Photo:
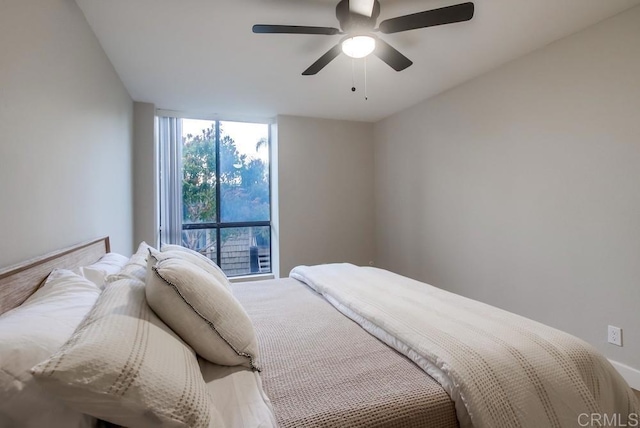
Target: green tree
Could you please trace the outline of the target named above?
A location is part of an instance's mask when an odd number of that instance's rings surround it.
[[[183,144],[183,180],[182,184],[183,206],[183,223],[210,222],[215,221],[216,209],[216,170],[215,131],[213,127],[203,130],[201,135],[194,136],[189,133],[185,138]]]
[[[221,220],[227,222],[235,222],[268,220],[270,215],[269,196],[268,164],[259,159],[250,159],[244,154],[239,153],[234,140],[221,129],[220,148],[220,202]],[[211,126],[198,135],[187,135],[183,142],[183,223],[215,222],[217,209],[216,190],[216,169],[215,126]],[[207,232],[194,230],[183,234],[186,246],[202,251],[197,244],[202,241],[211,242],[202,238],[202,234]],[[268,143],[264,138],[256,143],[256,150]]]

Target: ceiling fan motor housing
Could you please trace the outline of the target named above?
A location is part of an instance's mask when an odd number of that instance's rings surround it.
[[[341,0],[336,7],[336,16],[340,24],[342,31],[348,33],[369,32],[373,30],[376,24],[377,19],[380,14],[380,4],[378,0],[375,0],[372,12],[370,17],[350,12],[349,0]]]

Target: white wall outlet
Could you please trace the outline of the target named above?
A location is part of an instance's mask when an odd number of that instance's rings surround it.
[[[608,328],[608,343],[618,346],[622,347],[622,330],[621,328],[609,325]]]

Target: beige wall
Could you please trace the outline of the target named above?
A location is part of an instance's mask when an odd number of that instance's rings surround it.
[[[374,258],[374,218],[372,129],[372,124],[364,123],[285,116],[279,116],[277,145],[278,159],[279,232],[280,250],[280,276],[287,276],[292,268],[300,264],[316,264],[334,262],[349,262],[357,264],[367,264]]]
[[[133,175],[134,215],[134,234],[133,243],[136,247],[140,242],[144,241],[153,246],[157,246],[159,226],[157,211],[158,202],[156,181],[158,164],[155,147],[155,105],[148,103],[134,102],[134,109]]]
[[[376,124],[375,166],[377,257],[383,267],[532,318],[567,331],[591,342],[609,357],[640,370],[640,6],[551,45]],[[624,328],[624,348],[605,343],[608,323]]]
[[[130,253],[132,246],[132,184],[131,173],[132,129],[132,101],[75,2],[70,0],[2,1],[0,22],[0,266],[6,266],[52,250],[103,235],[110,235],[115,252]]]

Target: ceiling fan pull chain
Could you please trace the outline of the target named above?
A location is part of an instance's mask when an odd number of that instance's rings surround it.
[[[352,84],[351,91],[354,92],[356,91],[355,82],[355,61],[352,57],[351,61],[352,65]]]
[[[365,57],[364,60],[364,77],[365,95],[365,101],[368,100],[367,89],[367,57]]]

